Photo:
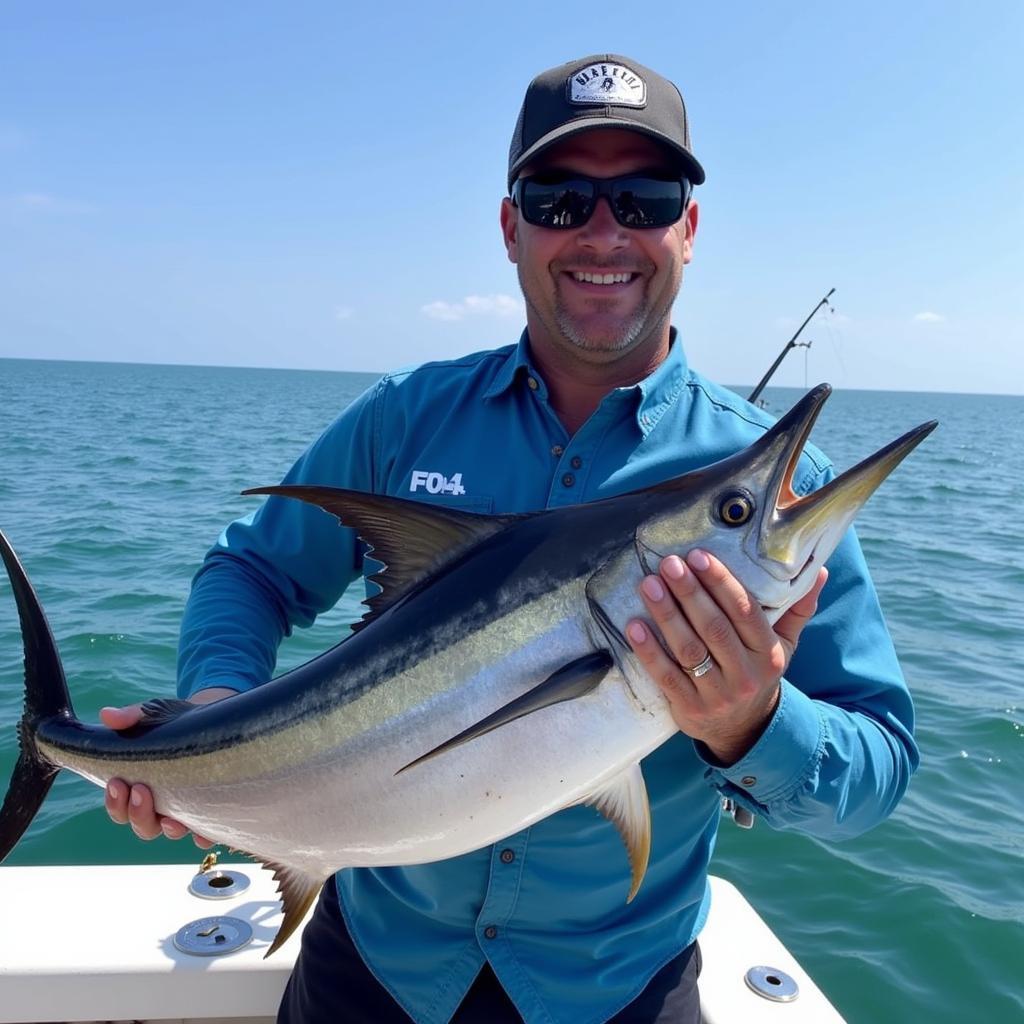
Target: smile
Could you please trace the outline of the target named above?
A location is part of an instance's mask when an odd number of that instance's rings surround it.
[[[572,271],[572,276],[576,282],[601,285],[608,285],[628,283],[638,276],[631,272],[601,273],[595,273],[579,271]]]

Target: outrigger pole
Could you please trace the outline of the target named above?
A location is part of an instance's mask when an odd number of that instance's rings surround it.
[[[818,303],[785,346],[761,380],[747,398],[749,402],[756,402],[761,393],[789,351],[796,346],[797,340],[804,329],[821,307],[829,304],[829,299],[835,290],[834,286]]]

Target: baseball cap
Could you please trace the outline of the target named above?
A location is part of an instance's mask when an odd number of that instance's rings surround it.
[[[604,54],[582,58],[545,71],[534,78],[527,90],[513,135],[509,153],[508,186],[510,190],[522,167],[554,144],[574,134],[596,128],[620,127],[646,135],[664,144],[679,156],[687,176],[694,185],[705,181],[704,170],[691,151],[688,120],[683,99],[677,87],[659,74],[624,56]]]

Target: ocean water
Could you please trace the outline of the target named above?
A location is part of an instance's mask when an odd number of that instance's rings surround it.
[[[923,763],[892,819],[862,838],[835,845],[758,826],[746,833],[723,821],[714,870],[736,882],[851,1022],[1024,1021],[1024,506],[1024,398],[840,391],[830,399],[813,437],[842,470],[912,426],[935,417],[941,426],[873,497],[857,525],[916,704]],[[176,631],[191,576],[224,523],[254,507],[240,490],[277,481],[309,441],[374,378],[361,374],[0,360],[0,524],[19,553],[47,612],[62,654],[79,717],[92,720],[101,706],[173,692]],[[99,790],[64,772],[10,864],[199,861],[191,843],[143,843],[106,820]],[[0,582],[0,790],[13,767],[22,693],[20,634],[8,584]],[[287,641],[278,667],[289,668],[336,642],[358,611],[358,588],[314,627]],[[769,389],[764,397],[780,413],[800,395],[797,390]]]

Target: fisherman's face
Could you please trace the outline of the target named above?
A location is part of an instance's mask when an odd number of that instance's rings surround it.
[[[682,281],[684,265],[690,261],[697,220],[697,205],[692,200],[682,218],[668,227],[630,229],[618,224],[606,198],[602,197],[588,221],[576,229],[553,229],[529,225],[508,198],[502,202],[501,222],[509,259],[516,264],[526,304],[531,343],[592,364],[610,364],[639,349],[667,343],[671,307]],[[597,178],[609,178],[636,172],[673,172],[669,152],[649,137],[621,129],[594,129],[568,139],[550,149],[522,172],[523,176],[549,170],[569,171]],[[627,280],[604,285],[578,279],[581,274],[629,274]]]

